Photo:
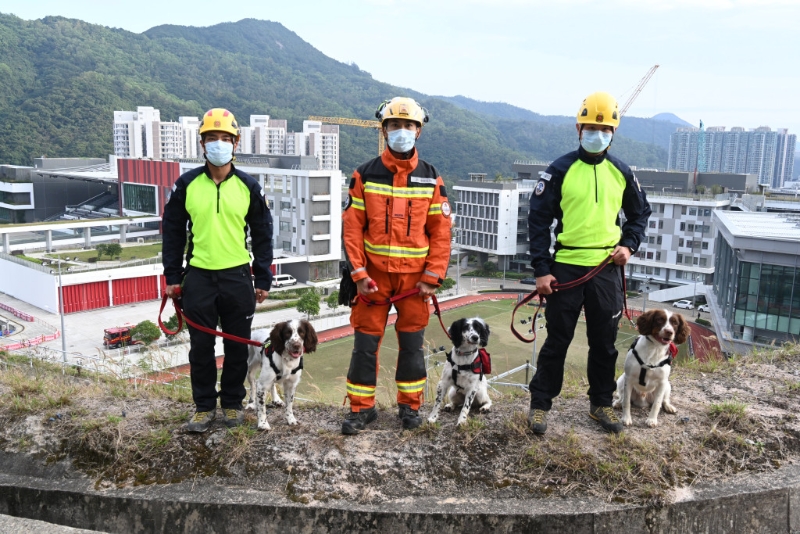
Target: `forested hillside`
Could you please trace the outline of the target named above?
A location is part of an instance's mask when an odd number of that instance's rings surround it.
[[[162,120],[176,120],[179,115],[198,116],[211,106],[229,107],[246,126],[251,113],[288,119],[290,129],[301,130],[302,120],[313,114],[371,119],[379,101],[401,94],[417,98],[433,115],[419,143],[422,154],[446,176],[458,179],[470,172],[509,173],[514,159],[551,160],[576,146],[574,127],[569,124],[497,116],[377,81],[356,66],[332,60],[278,23],[250,19],[203,28],[162,25],[140,34],[58,17],[29,21],[0,13],[0,137],[0,163],[31,165],[33,157],[106,156],[112,152],[113,111],[148,105],[160,109]],[[341,127],[341,169],[348,173],[363,161],[375,155],[376,133],[371,130]],[[667,162],[664,148],[625,137],[622,130],[612,146],[615,153],[633,165],[662,168]]]

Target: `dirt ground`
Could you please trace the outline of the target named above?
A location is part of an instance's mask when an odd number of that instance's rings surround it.
[[[633,425],[617,436],[607,434],[589,417],[585,383],[570,380],[549,414],[547,435],[535,436],[526,429],[527,395],[497,397],[490,414],[473,414],[465,428],[455,428],[456,413],[442,413],[437,424],[403,432],[394,406],[381,407],[378,420],[357,436],[342,437],[339,430],[347,407],[300,403],[294,407],[299,426],[287,426],[282,408],[268,409],[271,432],[256,431],[254,414],[247,413],[247,426],[229,431],[218,422],[205,434],[188,434],[184,424],[192,406],[186,398],[170,400],[168,393],[62,376],[37,368],[7,366],[0,381],[0,449],[42,466],[63,460],[71,462],[75,474],[91,478],[98,489],[145,484],[163,484],[201,478],[231,486],[254,487],[291,502],[320,503],[343,500],[374,504],[436,494],[454,499],[597,497],[610,501],[659,505],[687,494],[696,483],[724,483],[725,478],[743,472],[766,472],[798,461],[800,453],[800,351],[797,346],[732,362],[695,362],[674,368],[671,377],[676,415],[661,413],[658,428],[645,427],[646,410],[633,408]],[[425,417],[431,407],[421,409]]]

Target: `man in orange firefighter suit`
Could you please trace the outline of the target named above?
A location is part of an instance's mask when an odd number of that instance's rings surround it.
[[[382,155],[363,164],[353,174],[343,215],[344,241],[351,276],[360,294],[379,302],[414,288],[420,293],[395,302],[398,316],[395,326],[399,346],[395,379],[400,418],[404,429],[416,428],[423,422],[418,413],[426,381],[426,372],[423,349],[425,328],[430,315],[428,300],[445,278],[450,255],[451,209],[444,184],[434,167],[419,158],[414,145],[429,115],[414,99],[397,97],[380,105],[376,113],[388,146]],[[390,305],[371,306],[359,301],[351,310],[351,324],[356,332],[346,386],[351,409],[342,425],[342,434],[356,434],[377,418],[375,397],[378,369],[378,352],[385,329]]]

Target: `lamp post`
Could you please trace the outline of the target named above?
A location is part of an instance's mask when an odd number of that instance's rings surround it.
[[[67,361],[67,354],[66,341],[64,317],[64,304],[63,289],[61,271],[61,260],[59,256],[58,263],[59,297],[59,308],[61,329],[62,351],[62,359],[65,364]]]

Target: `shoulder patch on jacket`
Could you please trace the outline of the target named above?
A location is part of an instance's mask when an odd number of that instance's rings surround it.
[[[355,177],[350,178],[349,189],[353,189],[355,187],[356,181]]]
[[[538,196],[542,195],[545,189],[545,182],[543,181],[539,181],[535,187],[534,191],[536,195],[537,196]]]
[[[415,183],[420,183],[425,184],[436,185],[437,181],[436,178],[419,177],[415,176],[412,175],[410,178],[410,182]]]
[[[451,213],[451,208],[448,201],[443,201],[441,204],[441,211],[444,217],[449,217]]]
[[[348,194],[348,195],[345,201],[344,208],[342,209],[346,210],[351,206],[352,202],[352,196]]]
[[[439,188],[440,196],[447,198],[447,194],[446,187],[443,185],[442,184]]]
[[[550,181],[550,180],[552,177],[552,175],[544,171],[539,171],[538,173],[539,175],[541,180]]]

